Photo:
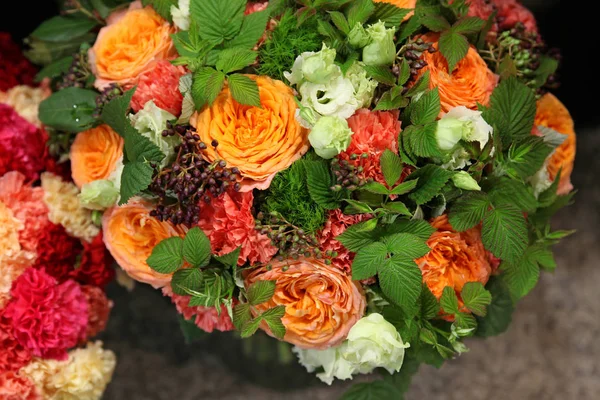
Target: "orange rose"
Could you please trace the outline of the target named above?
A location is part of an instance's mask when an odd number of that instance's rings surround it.
[[[399,8],[406,9],[414,9],[416,5],[416,0],[374,0],[375,3],[388,3],[394,5]],[[414,13],[415,12],[411,12],[403,19],[405,20],[409,19]]]
[[[558,194],[568,194],[573,188],[570,177],[571,178],[576,152],[576,137],[573,120],[565,106],[553,95],[549,93],[541,98],[537,104],[537,111],[535,119],[535,125],[548,127],[560,133],[567,135],[566,139],[555,151],[549,159],[547,167],[550,179],[554,180],[559,170],[562,168],[561,177],[558,189]]]
[[[70,153],[72,176],[73,180],[79,188],[88,183],[98,180],[107,179],[115,170],[120,159],[122,159],[124,142],[121,136],[116,133],[109,125],[102,125],[80,133],[76,137],[72,145]]]
[[[98,88],[103,88],[114,82],[124,86],[133,86],[139,76],[150,68],[154,60],[166,59],[176,54],[170,36],[174,32],[174,28],[150,7],[141,8],[141,2],[137,1],[131,4],[129,10],[111,15],[108,26],[100,30],[98,37],[90,52],[90,62],[97,79],[94,85]]]
[[[218,159],[225,160],[229,167],[237,167],[244,179],[242,191],[248,191],[254,188],[266,189],[276,173],[287,168],[308,150],[308,132],[296,122],[295,113],[297,108],[292,90],[282,82],[266,77],[249,76],[258,83],[262,108],[242,105],[235,101],[231,95],[229,88],[225,87],[211,106],[193,115],[191,122],[201,139],[208,147],[203,153],[206,159],[211,162]],[[214,139],[219,143],[216,149],[210,145]]]
[[[303,348],[316,349],[325,349],[340,344],[346,337],[352,326],[363,316],[365,308],[365,298],[360,285],[334,266],[329,266],[316,259],[302,258],[298,260],[288,260],[273,263],[270,270],[262,267],[251,272],[246,279],[245,284],[248,288],[252,283],[263,280],[275,280],[277,285],[274,296],[271,300],[256,307],[257,311],[261,312],[279,305],[286,306],[286,312],[282,320],[286,328],[284,340]],[[262,329],[271,334],[267,325],[263,322]]]
[[[153,248],[164,239],[174,236],[185,236],[185,230],[168,222],[161,222],[150,216],[151,209],[149,204],[143,201],[130,201],[127,205],[112,208],[105,213],[103,219],[103,224],[104,241],[108,249],[121,268],[132,278],[140,282],[147,283],[158,289],[166,285],[171,281],[171,275],[160,274],[151,269],[146,262],[147,258],[151,255]]]
[[[431,250],[427,255],[415,260],[422,272],[423,280],[434,295],[439,299],[445,287],[449,286],[454,288],[458,295],[467,282],[479,282],[486,284],[491,273],[491,267],[489,263],[486,251],[481,241],[481,232],[479,227],[473,228],[465,232],[456,232],[449,223],[447,215],[443,215],[434,219],[431,224],[437,231],[432,234],[427,243]]]
[[[455,67],[452,73],[448,73],[448,65],[446,60],[439,50],[434,53],[424,52],[422,58],[428,65],[420,70],[418,77],[422,76],[426,71],[430,71],[430,89],[438,87],[441,103],[442,112],[446,113],[456,106],[464,106],[473,110],[477,110],[477,103],[487,105],[499,78],[487,66],[474,47],[470,47],[467,54]],[[439,49],[438,34],[429,34],[421,37],[427,42],[433,42],[434,48]]]

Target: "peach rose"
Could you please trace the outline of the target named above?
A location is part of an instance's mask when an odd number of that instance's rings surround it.
[[[176,54],[170,35],[174,32],[174,28],[149,6],[142,9],[141,3],[137,1],[132,3],[128,10],[115,13],[109,17],[107,26],[101,29],[94,45],[89,52],[91,66],[96,77],[95,86],[101,89],[112,83],[116,83],[129,88],[134,85],[140,75],[151,67],[154,60],[167,59]]]
[[[430,71],[430,88],[438,87],[441,103],[442,113],[446,113],[456,106],[465,106],[473,110],[477,110],[477,102],[487,106],[491,95],[498,81],[498,76],[491,71],[474,47],[470,47],[466,56],[455,67],[452,73],[448,73],[448,63],[440,51],[434,53],[424,52],[422,58],[428,65],[419,71],[418,77],[422,76],[426,71]],[[433,42],[433,47],[439,49],[438,34],[428,34],[421,37],[427,42]]]
[[[276,173],[287,168],[308,150],[308,131],[300,126],[295,117],[297,107],[292,90],[282,82],[261,76],[248,76],[257,82],[260,92],[261,108],[238,104],[233,98],[228,87],[224,88],[212,105],[193,115],[191,122],[201,139],[208,147],[203,153],[206,159],[211,162],[218,159],[225,160],[230,168],[237,167],[244,179],[241,191],[248,191],[255,188],[266,189]],[[210,145],[214,139],[219,143],[216,149]]]
[[[394,5],[399,8],[408,9],[414,9],[416,5],[417,0],[374,0],[375,3],[388,3]],[[409,19],[414,13],[415,12],[411,12],[403,19],[405,20]]]
[[[132,278],[140,282],[147,283],[156,288],[160,288],[168,284],[171,279],[171,275],[160,274],[151,269],[146,262],[147,258],[151,255],[153,248],[164,239],[174,236],[184,237],[185,230],[168,222],[161,222],[150,216],[150,204],[141,200],[130,200],[128,204],[110,209],[104,214],[103,223],[104,241],[108,249],[121,268]]]
[[[365,308],[365,297],[360,285],[334,266],[329,266],[316,259],[310,258],[301,258],[297,260],[285,260],[271,264],[270,271],[263,267],[254,270],[246,277],[245,286],[249,287],[252,283],[263,280],[275,280],[277,284],[274,296],[271,300],[256,307],[257,311],[263,312],[268,309],[281,305],[286,306],[286,312],[282,320],[287,330],[284,340],[302,348],[315,349],[325,349],[340,344],[346,337],[352,326],[363,316]],[[271,335],[268,325],[263,323],[261,328]]]
[[[443,215],[434,219],[431,224],[437,231],[432,234],[427,243],[431,250],[427,255],[415,260],[422,272],[423,280],[434,295],[439,299],[445,287],[450,286],[459,294],[466,282],[480,282],[485,285],[489,278],[492,269],[489,263],[487,253],[482,243],[480,227],[476,227],[464,232],[456,232],[449,223],[447,215]]]
[[[119,135],[108,125],[101,125],[97,127],[80,133],[76,137],[71,147],[70,154],[72,174],[73,181],[80,188],[86,184],[97,180],[108,179],[116,168],[119,161],[123,156],[123,147],[124,143],[123,138]]]
[[[552,94],[548,93],[543,96],[537,103],[537,111],[535,119],[535,126],[544,126],[552,129],[567,136],[566,140],[560,145],[550,157],[547,167],[550,179],[554,180],[559,170],[562,168],[561,177],[558,189],[558,194],[563,195],[569,193],[573,188],[571,181],[571,176],[573,169],[576,152],[576,134],[574,128],[574,122],[567,108]]]

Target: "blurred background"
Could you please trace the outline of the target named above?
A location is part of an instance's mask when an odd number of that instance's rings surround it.
[[[538,399],[597,399],[600,389],[600,302],[597,298],[600,285],[600,270],[597,266],[600,255],[600,177],[600,158],[595,155],[600,148],[600,115],[595,97],[600,88],[594,53],[600,43],[596,15],[585,0],[525,0],[525,4],[534,11],[543,37],[550,46],[561,48],[564,61],[559,71],[562,85],[555,93],[567,106],[575,119],[578,138],[578,150],[573,182],[578,191],[575,205],[562,211],[554,221],[555,229],[577,229],[577,234],[564,240],[555,250],[559,267],[554,274],[543,274],[537,288],[520,303],[510,328],[504,335],[486,340],[472,339],[467,342],[470,352],[436,370],[428,366],[421,367],[414,379],[407,399],[459,399],[463,400]],[[107,347],[117,353],[119,361],[113,380],[105,395],[108,400],[219,399],[223,400],[246,399],[335,399],[348,387],[348,383],[338,382],[328,388],[308,375],[290,358],[290,367],[267,367],[243,355],[255,351],[265,343],[244,346],[228,334],[214,334],[201,338],[189,345],[185,342],[174,307],[160,292],[139,284],[132,293],[114,284],[108,291],[115,304],[107,331],[101,338]],[[16,41],[20,41],[45,19],[57,13],[53,1],[10,1],[10,9],[0,13],[0,30],[12,32]]]

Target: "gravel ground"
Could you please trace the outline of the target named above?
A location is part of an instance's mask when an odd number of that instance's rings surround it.
[[[600,206],[600,160],[595,156],[600,148],[600,138],[594,131],[580,132],[577,165],[573,180],[578,189],[577,204],[563,211],[555,220],[555,229],[577,229],[577,234],[567,239],[556,248],[556,256],[559,267],[554,274],[544,274],[535,290],[519,304],[509,331],[498,337],[483,340],[473,339],[468,342],[470,352],[446,364],[439,370],[428,366],[422,367],[414,379],[407,399],[465,400],[478,399],[494,400],[507,399],[598,399],[600,391],[600,321],[600,302],[596,299],[600,282],[600,270],[597,266],[600,253],[599,215],[597,211]],[[111,295],[116,304],[107,332],[102,336],[105,346],[118,354],[119,362],[114,378],[105,395],[105,399],[116,400],[202,399],[211,400],[257,399],[316,400],[337,398],[349,385],[340,381],[330,387],[311,381],[301,369],[290,369],[294,379],[285,377],[283,368],[267,370],[238,357],[237,343],[222,335],[215,335],[189,346],[184,343],[173,307],[157,292],[139,284],[132,295],[117,287],[111,288]],[[285,393],[256,384],[256,373],[271,385],[276,383],[288,389]]]

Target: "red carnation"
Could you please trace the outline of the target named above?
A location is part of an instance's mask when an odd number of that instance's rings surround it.
[[[39,269],[43,269],[60,282],[67,280],[74,268],[77,257],[81,252],[82,248],[81,244],[79,240],[68,235],[63,226],[51,223],[44,229],[38,231],[39,237],[37,250],[37,256],[34,267]]]
[[[0,91],[6,91],[15,86],[20,85],[27,85],[32,86],[36,71],[35,67],[24,57],[20,48],[12,39],[9,33],[0,32]]]
[[[11,291],[12,298],[6,308],[4,314],[10,321],[14,335],[20,344],[29,349],[34,356],[53,359],[64,360],[68,358],[67,350],[75,346],[85,337],[88,320],[88,307],[86,298],[79,285],[71,279],[59,285],[56,280],[42,270],[31,268],[23,273],[13,284]]]
[[[0,316],[0,350],[0,375],[7,372],[13,371],[17,371],[22,367],[30,362],[31,358],[31,352],[20,344],[13,335],[11,322],[6,318]]]
[[[174,66],[169,61],[161,60],[156,62],[154,67],[141,75],[135,92],[131,102],[132,109],[136,112],[144,108],[145,104],[149,101],[153,100],[157,107],[167,111],[176,116],[181,115],[183,97],[179,89],[179,79],[185,74],[185,70],[181,67]]]
[[[112,265],[113,260],[109,252],[104,245],[102,232],[100,232],[91,243],[83,242],[83,251],[81,257],[81,261],[78,267],[73,271],[71,271],[70,277],[80,283],[86,285],[91,285],[103,288],[115,277],[115,271]]]
[[[84,339],[83,343],[89,339],[94,337],[105,329],[107,324],[111,308],[112,308],[112,302],[108,300],[103,290],[98,287],[87,285],[81,286],[81,287],[81,288],[86,298],[88,305],[88,322],[86,334],[86,338]]]
[[[511,29],[518,23],[522,23],[525,27],[526,31],[538,33],[537,23],[533,14],[517,0],[492,0],[498,10],[497,17],[498,24],[501,30],[506,30]]]

